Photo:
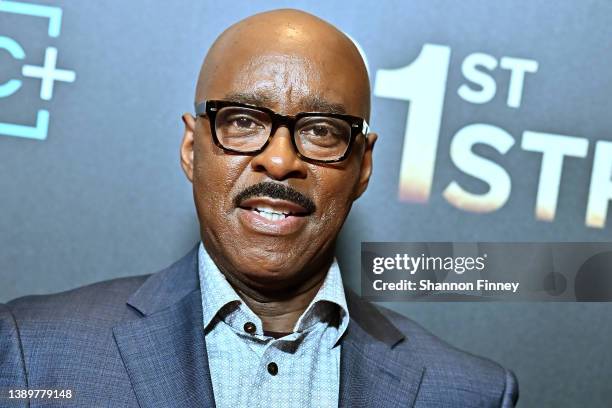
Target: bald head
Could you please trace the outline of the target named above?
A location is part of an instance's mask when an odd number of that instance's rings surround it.
[[[233,96],[257,93],[257,100],[243,100],[243,102],[260,102],[285,114],[296,113],[290,111],[303,110],[299,106],[301,101],[307,100],[306,105],[313,105],[312,101],[318,101],[364,118],[369,118],[370,104],[370,89],[368,75],[364,62],[357,48],[347,36],[330,24],[310,14],[297,10],[283,9],[261,13],[247,18],[226,29],[213,44],[204,60],[197,83],[195,101],[200,102],[207,99],[229,99]]]

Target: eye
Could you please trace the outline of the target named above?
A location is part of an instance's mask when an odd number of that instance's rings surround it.
[[[230,122],[231,125],[237,128],[244,129],[254,129],[260,127],[261,127],[261,125],[253,120],[254,119],[244,116],[239,116],[241,117],[236,117],[231,119]]]
[[[310,133],[315,136],[322,137],[328,136],[330,132],[330,130],[327,126],[321,125],[315,125],[310,128],[305,130],[306,132]]]
[[[338,130],[333,127],[326,124],[314,124],[301,129],[300,132],[303,136],[304,135],[311,137],[322,138],[335,137],[339,134]]]

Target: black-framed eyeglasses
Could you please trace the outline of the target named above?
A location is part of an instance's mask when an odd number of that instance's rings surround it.
[[[355,139],[360,133],[367,137],[369,126],[363,118],[344,114],[317,112],[301,112],[293,116],[279,114],[270,109],[231,101],[217,100],[208,100],[195,105],[196,116],[208,117],[213,141],[219,147],[230,152],[242,154],[256,154],[264,150],[277,129],[282,126],[287,127],[293,137],[291,139],[297,155],[303,160],[322,163],[332,163],[342,161],[348,157]]]

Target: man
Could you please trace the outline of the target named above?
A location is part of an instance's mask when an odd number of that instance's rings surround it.
[[[331,25],[309,14],[291,10],[280,10],[256,15],[231,26],[215,41],[203,63],[196,90],[196,116],[183,115],[185,130],[180,152],[182,169],[192,183],[202,242],[174,265],[153,275],[108,281],[51,296],[33,296],[14,300],[2,308],[0,388],[70,390],[73,398],[49,400],[58,405],[129,407],[484,407],[513,406],[518,394],[515,376],[495,363],[455,350],[401,315],[367,303],[343,287],[334,252],[336,238],[352,204],[367,188],[372,168],[372,151],[378,135],[368,132],[370,90],[365,65],[351,41]]]

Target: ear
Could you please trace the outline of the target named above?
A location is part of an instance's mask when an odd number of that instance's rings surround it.
[[[372,171],[372,159],[373,149],[378,136],[376,133],[368,133],[366,140],[366,143],[364,153],[361,164],[360,173],[355,196],[355,200],[363,194],[367,188],[370,178]]]
[[[180,148],[180,154],[181,166],[186,176],[190,182],[193,182],[194,154],[194,136],[196,121],[194,117],[188,113],[182,114],[182,120],[184,124],[184,133]]]

